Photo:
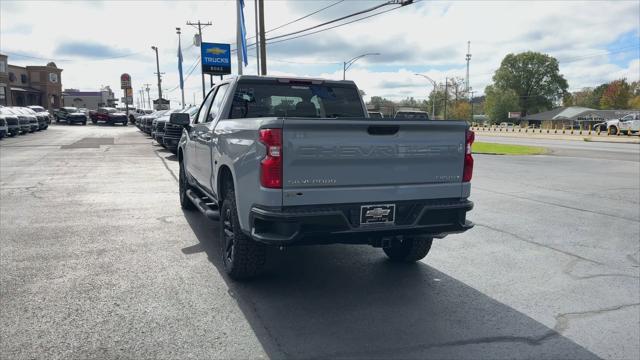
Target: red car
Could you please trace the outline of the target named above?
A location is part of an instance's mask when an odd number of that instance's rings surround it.
[[[118,109],[107,107],[102,107],[97,109],[95,112],[90,114],[91,119],[94,124],[100,121],[113,125],[116,123],[120,123],[125,126],[127,125],[128,121],[126,114],[117,110]]]

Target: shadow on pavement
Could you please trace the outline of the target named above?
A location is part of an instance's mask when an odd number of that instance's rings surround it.
[[[547,358],[598,359],[595,355],[544,325],[425,264],[400,265],[387,262],[381,250],[365,246],[333,245],[290,248],[282,252],[274,249],[269,258],[270,268],[265,275],[251,282],[237,283],[225,277],[231,295],[235,297],[241,309],[267,354],[272,358],[451,358],[455,359],[500,358]],[[211,262],[223,276],[218,226],[197,212],[185,212],[185,217],[200,242],[182,250],[185,255],[205,251]]]

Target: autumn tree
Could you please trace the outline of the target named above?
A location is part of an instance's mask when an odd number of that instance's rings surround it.
[[[629,101],[632,97],[631,88],[625,79],[620,79],[612,82],[608,85],[602,96],[600,100],[600,105],[602,109],[626,109],[629,105]]]
[[[463,120],[471,120],[471,106],[469,102],[465,101],[459,101],[454,104],[451,110],[448,115],[448,119]]]

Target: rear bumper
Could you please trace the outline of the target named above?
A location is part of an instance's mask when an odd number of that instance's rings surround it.
[[[396,203],[397,216],[393,225],[360,225],[360,206],[368,204],[351,204],[327,206],[301,206],[278,209],[263,208],[255,206],[250,211],[250,235],[254,240],[271,245],[285,245],[339,243],[376,244],[386,238],[417,235],[441,238],[449,234],[460,233],[472,228],[474,224],[466,219],[466,213],[473,208],[473,203],[467,200],[451,199],[441,200],[407,201]]]

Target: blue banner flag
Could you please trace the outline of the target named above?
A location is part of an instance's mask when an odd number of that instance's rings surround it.
[[[181,50],[181,42],[179,38],[178,55],[178,61],[179,77],[179,81],[180,89],[183,89],[184,85],[183,78],[183,67],[182,69],[183,58]]]
[[[244,14],[244,0],[238,0],[240,4],[240,10],[241,14],[240,18],[241,40],[242,54],[244,66],[248,66],[247,55],[246,34],[246,30]]]

